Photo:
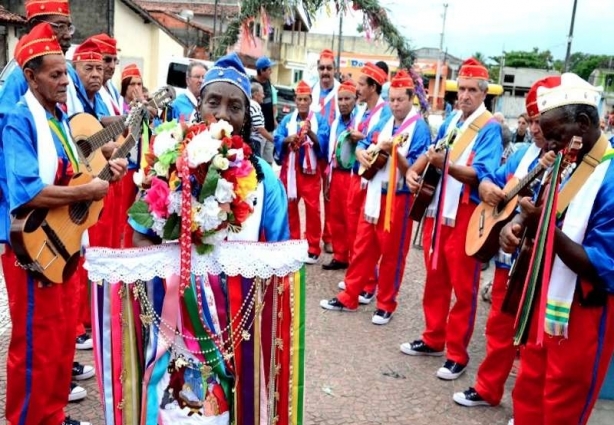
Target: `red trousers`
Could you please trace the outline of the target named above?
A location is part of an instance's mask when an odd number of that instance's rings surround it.
[[[120,187],[120,191],[121,195],[117,201],[118,206],[115,211],[115,221],[119,235],[118,239],[116,242],[120,244],[118,247],[127,248],[133,247],[132,243],[133,229],[128,223],[128,211],[135,201],[138,191],[133,179],[136,170],[133,169],[128,171],[122,180],[117,183]]]
[[[409,218],[408,213],[411,198],[409,194],[397,194],[394,205],[390,233],[384,230],[386,195],[381,195],[381,206],[379,219],[377,224],[372,224],[363,219],[359,222],[356,242],[354,246],[354,255],[344,279],[347,288],[336,297],[348,308],[357,308],[360,293],[367,286],[375,268],[379,263],[379,274],[377,282],[377,308],[391,313],[395,311],[397,306],[396,299],[403,277],[406,260],[410,245],[413,221]]]
[[[614,296],[608,295],[606,307],[583,307],[575,300],[571,306],[568,339],[545,335],[543,347],[536,344],[538,314],[533,314],[528,342],[521,350],[519,372],[513,392],[514,425],[583,425],[587,423],[602,385],[614,351]]]
[[[331,238],[333,249],[333,259],[343,263],[348,263],[350,256],[350,249],[354,241],[350,239],[348,232],[348,218],[349,214],[348,193],[348,188],[350,187],[351,175],[349,171],[334,170],[330,184],[329,197],[330,198],[329,205],[328,220],[331,233]]]
[[[324,199],[324,222],[322,234],[322,240],[324,244],[332,243],[332,234],[330,222],[330,202]],[[318,171],[320,175],[322,187],[324,187],[324,183],[326,179],[328,179],[326,172],[329,163],[325,160],[318,160]]]
[[[465,365],[470,361],[467,350],[474,328],[481,269],[481,263],[465,254],[465,241],[468,222],[476,205],[461,203],[458,208],[455,227],[441,225],[438,266],[436,270],[432,269],[430,262],[430,250],[433,233],[434,218],[425,218],[423,243],[427,272],[423,302],[425,321],[425,330],[421,338],[427,345],[438,351],[447,348],[447,359]],[[454,291],[456,301],[450,310],[452,291]]]
[[[16,259],[11,249],[6,245],[2,259],[2,263],[9,303],[9,310],[12,323],[11,337],[8,349],[5,417],[8,423],[14,425],[60,425],[65,418],[64,409],[67,405],[72,375],[72,364],[75,352],[76,324],[77,316],[74,311],[76,304],[75,293],[78,287],[78,274],[63,284],[40,287],[37,281],[29,277],[25,270],[16,265]]]
[[[358,225],[362,217],[362,208],[366,195],[366,189],[361,188],[361,178],[356,174],[352,174],[350,180],[350,184],[347,190],[348,191],[347,198],[347,223],[346,227],[349,244],[350,256],[350,260],[351,262],[354,249],[354,245],[356,238]]]
[[[288,210],[290,234],[292,239],[301,239],[301,227],[298,204],[302,198],[305,208],[306,230],[306,237],[308,244],[308,253],[319,256],[321,252],[320,241],[322,229],[320,206],[321,178],[319,174],[306,174],[301,171],[297,171],[296,175],[297,195],[297,199],[293,200],[288,200]],[[284,167],[282,167],[281,174],[283,183],[287,190],[286,172]]]
[[[498,405],[502,398],[506,381],[513,365],[517,350],[513,343],[515,317],[501,311],[506,292],[509,269],[496,267],[494,275],[491,296],[491,307],[486,326],[486,355],[478,369],[475,388],[482,398],[492,405]]]

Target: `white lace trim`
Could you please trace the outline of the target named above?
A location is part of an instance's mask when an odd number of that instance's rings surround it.
[[[272,243],[250,242],[224,242],[218,245],[210,255],[199,255],[194,251],[192,255],[192,273],[199,275],[210,273],[216,275],[224,273],[230,276],[236,276],[269,278],[273,276],[283,277],[300,269],[306,257],[307,243],[303,240]],[[88,248],[85,255],[85,267],[92,281],[124,282],[129,283],[139,280],[150,280],[155,277],[166,278],[180,272],[180,251],[178,243],[167,243],[148,247],[126,249]]]

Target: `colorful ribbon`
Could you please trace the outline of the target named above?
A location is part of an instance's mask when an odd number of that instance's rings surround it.
[[[182,190],[181,205],[181,213],[180,248],[180,286],[179,291],[182,296],[186,288],[190,285],[191,275],[191,258],[192,252],[191,221],[191,186],[189,169],[187,157],[187,151],[185,151],[181,167]]]

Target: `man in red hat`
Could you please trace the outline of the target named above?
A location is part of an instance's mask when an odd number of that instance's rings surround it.
[[[371,63],[366,63],[362,69],[358,81],[357,88],[358,102],[363,104],[357,112],[349,137],[351,142],[356,144],[364,139],[366,144],[370,144],[376,128],[380,124],[386,123],[392,115],[391,109],[381,96],[382,88],[388,77],[386,71]],[[354,245],[356,241],[356,235],[362,207],[366,193],[366,185],[358,174],[360,163],[356,161],[354,167],[348,191],[348,208],[347,227],[348,239],[350,243],[350,262],[352,261]],[[373,299],[377,279],[374,270],[368,284],[361,293],[359,300],[361,304],[369,304]],[[345,290],[345,282],[341,281],[338,285],[339,289]]]
[[[459,404],[467,407],[480,406],[497,406],[502,398],[506,381],[516,357],[517,349],[513,343],[515,317],[502,311],[502,307],[506,292],[510,268],[513,260],[513,256],[500,251],[495,258],[495,269],[492,287],[491,307],[486,327],[486,355],[478,369],[475,386],[463,392],[458,392],[453,395],[453,400]],[[493,173],[486,176],[479,186],[480,200],[494,206],[505,200],[505,194],[502,189],[510,178],[522,179],[537,166],[540,160],[545,165],[550,166],[554,159],[554,152],[549,152],[546,156],[547,144],[539,126],[539,111],[537,107],[537,87],[549,84],[549,81],[561,77],[547,77],[534,83],[526,97],[526,108],[531,124],[531,130],[533,143],[516,151]]]
[[[119,92],[112,83],[112,78],[115,73],[117,64],[119,63],[118,55],[117,42],[114,38],[104,33],[90,37],[98,46],[102,55],[103,63],[103,77],[102,88],[99,92],[108,111],[109,116],[117,116],[122,115],[121,106],[121,98]]]
[[[320,210],[321,179],[318,173],[318,159],[325,158],[329,136],[329,127],[322,115],[310,109],[312,98],[312,92],[308,84],[301,80],[295,90],[295,96],[296,108],[294,112],[284,117],[274,134],[275,144],[275,153],[282,164],[280,177],[286,189],[288,197],[288,210],[291,239],[301,239],[298,203],[303,198],[306,212],[306,237],[309,246],[305,262],[309,264],[316,264],[321,252],[320,241],[322,229]]]
[[[479,201],[478,184],[499,166],[502,153],[501,128],[484,105],[488,84],[488,70],[473,57],[462,64],[458,78],[458,98],[460,109],[443,123],[438,134],[438,141],[449,135],[452,130],[459,133],[450,149],[436,151],[433,145],[408,171],[406,177],[412,193],[420,189],[420,175],[428,163],[444,172],[431,203],[428,207],[424,227],[424,249],[427,272],[423,302],[425,318],[425,329],[421,339],[401,345],[401,351],[408,355],[429,356],[442,356],[446,347],[446,361],[437,372],[438,378],[446,380],[456,380],[466,369],[469,359],[467,348],[473,333],[481,269],[481,263],[465,254],[465,243],[468,224],[472,214]],[[457,299],[450,309],[452,291]]]
[[[357,91],[355,83],[351,79],[342,83],[339,87],[337,95],[337,103],[341,114],[333,121],[330,131],[330,136],[328,145],[327,164],[328,173],[326,177],[324,188],[324,198],[330,208],[328,217],[330,229],[333,255],[330,262],[321,266],[325,270],[339,270],[346,269],[349,263],[350,245],[347,229],[348,203],[348,189],[355,160],[356,144],[350,142],[349,136],[357,111],[356,105]]]
[[[321,308],[339,311],[357,309],[360,295],[366,285],[375,267],[379,265],[379,274],[377,282],[377,307],[372,319],[373,324],[384,325],[389,322],[397,306],[396,299],[402,280],[412,232],[412,221],[407,214],[410,204],[410,192],[405,183],[404,176],[408,169],[426,150],[431,141],[430,129],[419,113],[413,108],[414,86],[413,81],[406,71],[400,70],[392,81],[389,94],[393,117],[377,127],[378,137],[370,143],[364,139],[358,143],[356,157],[366,169],[371,167],[369,160],[374,147],[389,154],[386,165],[375,173],[374,177],[367,184],[366,196],[361,209],[364,215],[360,219],[354,249],[354,255],[344,279],[346,289],[331,300],[321,300]],[[402,136],[408,137],[406,141],[402,142]]]
[[[336,68],[334,53],[329,49],[324,49],[320,54],[317,64],[319,80],[312,88],[312,109],[320,113],[327,121],[330,127],[340,112],[336,97],[340,83],[335,78]],[[325,252],[329,253],[333,252],[331,241],[331,233],[329,215],[329,202],[325,198],[324,205],[324,223],[322,237]],[[327,161],[323,159],[319,161],[319,171],[324,185],[326,178]]]
[[[71,383],[71,371],[73,364],[76,318],[74,313],[78,276],[74,274],[62,284],[47,284],[36,279],[26,269],[19,266],[9,239],[11,216],[24,209],[37,208],[56,208],[79,202],[87,202],[102,199],[108,191],[109,183],[97,178],[82,186],[66,186],[72,175],[79,171],[76,147],[71,138],[66,116],[58,105],[66,102],[68,81],[66,59],[49,23],[40,23],[19,41],[14,55],[30,88],[6,117],[2,135],[3,147],[0,157],[0,185],[3,195],[0,201],[1,218],[0,238],[6,245],[1,259],[7,290],[12,325],[11,338],[7,359],[7,381],[5,415],[9,424],[37,425],[74,425],[87,424],[66,417],[64,412]],[[115,180],[125,173],[126,165],[125,159],[110,163]]]
[[[534,245],[543,247],[544,258],[538,271],[528,277],[540,279],[528,283],[535,288],[535,296],[522,298],[520,310],[529,314],[518,314],[518,329],[514,339],[521,344],[520,366],[512,396],[515,425],[542,424],[584,424],[588,422],[614,353],[614,280],[613,275],[614,253],[612,212],[614,208],[614,151],[601,131],[598,107],[601,100],[601,91],[574,74],[566,73],[537,88],[537,104],[540,115],[540,127],[550,149],[560,152],[576,137],[582,145],[573,169],[571,175],[566,177],[551,211],[542,218],[542,207],[535,207],[532,198],[520,199],[520,213],[501,231],[500,241],[503,252],[512,253],[518,248],[525,227],[548,226],[548,236],[535,235]],[[534,264],[539,264],[539,250],[532,249]],[[547,225],[551,219],[555,226]]]

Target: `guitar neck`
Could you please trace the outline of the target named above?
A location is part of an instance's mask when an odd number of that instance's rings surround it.
[[[126,128],[124,120],[123,119],[114,122],[108,126],[89,137],[88,140],[92,151],[97,150],[110,141],[114,141],[118,135],[120,135]]]
[[[546,168],[540,163],[522,179],[519,182],[506,196],[504,203],[507,203],[516,196],[523,190],[527,187],[540,175],[544,172]]]
[[[129,154],[131,149],[136,145],[136,140],[133,134],[129,133],[121,147],[118,148],[115,153],[110,160],[110,161],[115,159],[124,158]],[[113,176],[109,163],[107,163],[97,177],[103,180],[110,181]]]

